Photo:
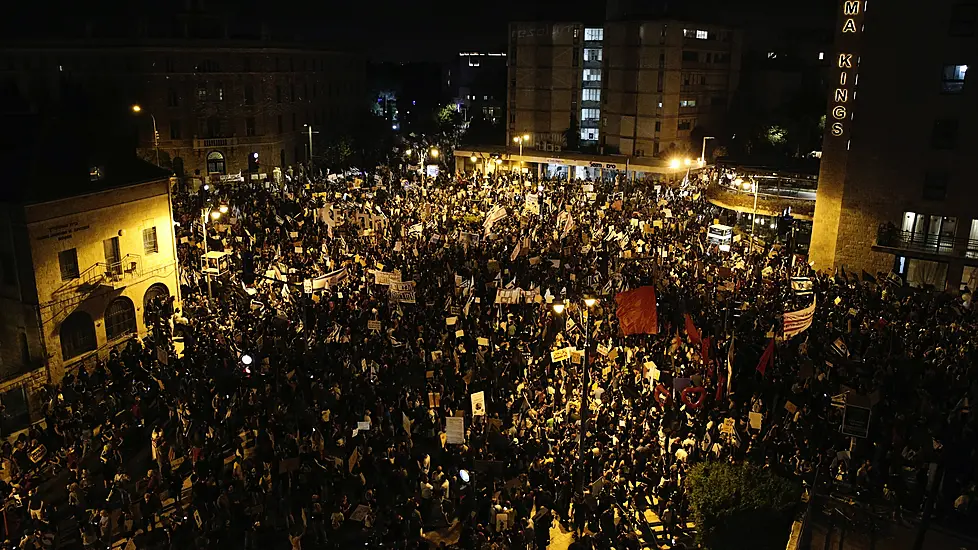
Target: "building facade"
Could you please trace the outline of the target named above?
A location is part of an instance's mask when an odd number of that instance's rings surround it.
[[[978,86],[967,77],[968,67],[978,62],[978,9],[974,4],[940,0],[921,10],[907,10],[887,2],[874,2],[870,11],[865,0],[839,1],[831,77],[810,257],[820,269],[844,266],[847,270],[894,271],[913,284],[957,291],[963,283],[975,289],[975,267],[978,263],[978,202],[974,198],[969,156],[978,144]],[[909,114],[894,126],[896,112]],[[906,40],[911,33],[919,38]]]
[[[179,175],[207,177],[249,172],[257,152],[257,168],[262,173],[293,166],[308,159],[308,124],[319,134],[330,134],[347,129],[358,107],[364,106],[365,68],[361,58],[352,55],[247,42],[173,42],[156,45],[98,47],[98,40],[81,46],[72,45],[4,48],[0,52],[0,77],[32,82],[28,87],[37,89],[53,79],[71,81],[95,93],[105,89],[120,110],[139,105],[139,113],[133,113],[133,125],[138,135],[141,156],[155,163],[159,151],[159,164],[171,168]]]
[[[715,25],[695,24],[672,20],[608,22],[604,33],[605,71],[607,75],[602,91],[607,97],[601,117],[604,149],[616,150],[623,154],[642,156],[670,156],[676,151],[685,153],[690,144],[693,130],[699,128],[702,135],[715,135],[720,129],[740,77],[741,35],[738,31]]]
[[[741,35],[738,31],[714,25],[700,25],[668,19],[644,21],[611,21],[593,26],[580,23],[515,23],[510,26],[508,111],[508,139],[529,133],[533,148],[555,152],[568,145],[592,148],[597,152],[654,157],[687,151],[694,128],[706,135],[721,124],[739,77]]]
[[[179,291],[169,177],[165,171],[140,161],[138,178],[122,182],[118,172],[104,182],[100,180],[103,167],[94,167],[89,188],[77,187],[71,192],[38,200],[7,202],[0,205],[0,270],[0,400],[17,414],[37,417],[36,391],[45,383],[56,382],[78,366],[137,336],[142,337],[150,330],[144,317],[147,304],[157,297],[177,296]]]
[[[502,123],[505,114],[507,61],[505,52],[461,52],[459,56],[458,67],[452,79],[453,88],[456,102],[466,121],[480,117],[492,123]]]

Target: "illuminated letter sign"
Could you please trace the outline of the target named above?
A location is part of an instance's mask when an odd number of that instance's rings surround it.
[[[836,137],[844,135],[846,131],[847,120],[852,118],[851,107],[849,103],[850,91],[848,87],[850,71],[858,70],[858,54],[852,52],[851,48],[857,45],[853,41],[855,37],[849,35],[859,35],[863,28],[863,9],[862,0],[839,0],[841,5],[840,24],[840,34],[836,36],[840,46],[846,50],[838,53],[837,65],[839,69],[838,84],[833,90],[831,98],[830,111],[833,120],[829,126],[830,135]],[[855,91],[852,96],[855,101]]]

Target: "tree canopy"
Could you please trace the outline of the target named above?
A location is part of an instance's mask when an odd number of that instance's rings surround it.
[[[758,549],[783,549],[786,543],[792,518],[791,512],[799,501],[800,487],[795,483],[777,475],[769,469],[762,469],[750,464],[710,463],[699,463],[691,469],[687,478],[687,492],[697,532],[697,541],[702,547],[712,550],[720,550],[749,548]]]

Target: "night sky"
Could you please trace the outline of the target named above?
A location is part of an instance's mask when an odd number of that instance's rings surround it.
[[[231,17],[250,22],[264,21],[275,27],[326,46],[363,52],[375,61],[435,61],[451,59],[464,50],[505,50],[508,22],[533,20],[601,22],[605,14],[605,0],[427,0],[423,2],[407,0],[331,0],[316,2],[306,0],[102,0],[81,3],[75,0],[50,0],[46,2],[18,2],[7,6],[6,17],[0,19],[0,39],[15,40],[18,34],[33,38],[64,32],[77,35],[87,18],[109,18],[124,27],[126,18],[161,19],[174,12],[199,11],[227,14]],[[670,10],[691,11],[695,18],[748,21],[767,14],[805,11],[804,20],[814,10],[831,14],[836,0],[799,0],[789,3],[778,0],[627,0],[641,6],[668,5]]]

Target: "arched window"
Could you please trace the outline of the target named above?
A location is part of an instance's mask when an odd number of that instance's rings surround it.
[[[221,152],[213,151],[207,154],[206,164],[208,173],[214,173],[225,174],[226,172],[225,157]]]
[[[62,359],[66,360],[96,349],[97,345],[94,322],[86,312],[76,311],[70,315],[60,324],[60,337],[62,349]]]
[[[107,339],[111,341],[129,334],[135,333],[137,329],[136,322],[134,305],[130,299],[126,297],[118,297],[111,302],[106,309],[104,316],[105,327]]]
[[[147,315],[157,310],[153,303],[159,298],[165,298],[169,296],[169,291],[165,284],[161,283],[155,283],[149,287],[144,295],[144,305],[143,309],[144,315],[144,322],[149,326],[151,320],[147,318]]]

